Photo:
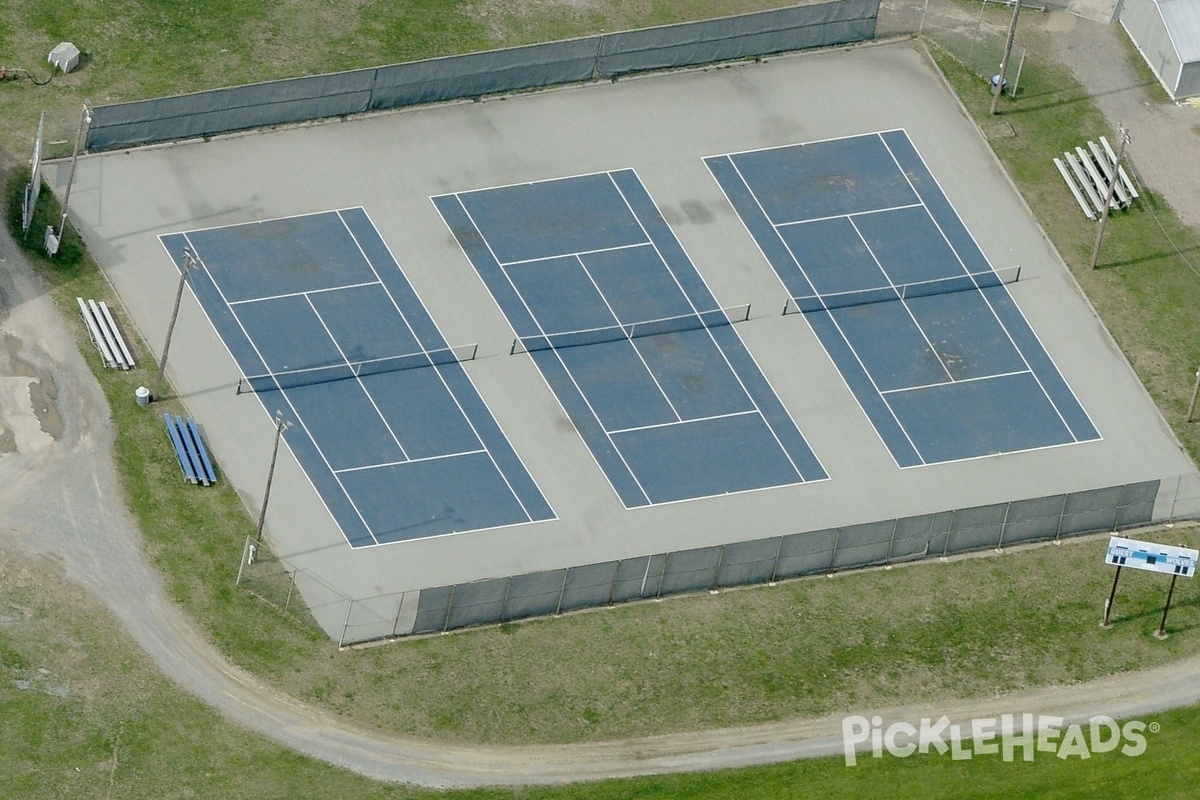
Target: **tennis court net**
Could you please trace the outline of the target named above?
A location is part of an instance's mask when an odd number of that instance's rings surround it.
[[[237,383],[237,394],[273,391],[391,372],[470,361],[476,357],[478,344],[458,346],[388,357],[320,366],[242,377]]]
[[[750,304],[741,305],[620,325],[545,334],[516,338],[509,353],[514,354],[613,342],[734,324],[748,320],[750,312]]]
[[[1020,280],[1021,266],[998,269],[883,287],[789,298],[784,305],[784,315],[820,311],[967,291],[1011,284]]]

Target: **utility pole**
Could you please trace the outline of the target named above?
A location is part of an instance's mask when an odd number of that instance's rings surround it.
[[[282,410],[277,410],[274,420],[275,430],[275,436],[262,507],[261,508],[257,526],[256,542],[261,544],[269,499],[273,480],[279,446],[283,431],[291,427],[291,423],[282,420]]]
[[[1098,224],[1098,229],[1091,258],[1090,266],[1094,270],[1097,266],[1102,240],[1117,184],[1120,179],[1120,170],[1126,146],[1130,139],[1129,131],[1119,123],[1118,128],[1120,139],[1116,155],[1116,162],[1113,166],[1111,179],[1103,206],[1101,217]]]
[[[182,254],[184,262],[182,266],[172,311],[152,395],[152,399],[160,399],[161,391],[172,337],[179,310],[188,271],[197,264],[197,258],[189,247],[185,247]]]
[[[1014,6],[1006,41],[1004,53],[1000,67],[1000,71],[992,87],[993,95],[990,110],[990,115],[996,115],[998,102],[1006,82],[1006,73],[1014,41],[1021,4],[1021,0],[1014,0]]]
[[[82,141],[84,128],[91,120],[91,114],[88,101],[84,100],[74,146],[72,159],[62,205],[60,222],[56,234],[51,235],[51,230],[47,229],[46,241],[48,254],[52,256],[57,253],[61,242],[67,218],[69,201]],[[40,187],[34,187],[36,191]]]

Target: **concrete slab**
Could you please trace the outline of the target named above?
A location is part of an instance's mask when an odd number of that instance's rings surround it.
[[[449,342],[480,342],[479,356],[465,369],[557,515],[557,520],[351,551],[294,457],[280,454],[267,529],[275,550],[309,577],[306,598],[336,638],[347,614],[337,597],[363,599],[409,590],[396,607],[401,629],[413,619],[412,592],[432,587],[1135,482],[1196,474],[1193,466],[969,118],[916,43],[897,42],[465,103],[80,159],[71,210],[96,257],[154,351],[160,352],[178,274],[158,234],[363,205]],[[829,474],[827,481],[626,511],[529,357],[507,355],[514,334],[429,198],[478,188],[633,167],[719,303],[753,303],[752,318],[736,329]],[[783,317],[780,284],[702,160],[704,156],[878,131],[903,127],[992,265],[1025,267],[1012,295],[1103,437],[1100,441],[905,470],[899,470],[812,331],[798,315]],[[222,473],[257,510],[271,450],[274,412],[252,395],[235,396],[236,366],[192,295],[186,296],[172,345],[171,379],[203,428]],[[46,169],[60,192],[68,169],[63,163]]]

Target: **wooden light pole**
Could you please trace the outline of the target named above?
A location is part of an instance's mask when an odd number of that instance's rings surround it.
[[[1104,203],[1092,254],[1090,265],[1092,269],[1096,269],[1106,222],[1108,218],[1118,182],[1121,178],[1120,173],[1120,167],[1126,145],[1130,139],[1129,131],[1124,129],[1119,122],[1118,129],[1121,137],[1116,155],[1116,162],[1113,167],[1112,176]]]
[[[91,122],[91,110],[88,106],[88,101],[83,101],[83,112],[79,114],[79,127],[76,133],[76,145],[71,153],[71,172],[67,174],[67,189],[62,195],[62,215],[59,219],[59,231],[54,237],[54,253],[49,254],[59,253],[59,246],[62,241],[62,230],[67,227],[67,205],[71,203],[71,187],[74,182],[74,169],[79,161],[79,145],[83,143],[83,126]]]
[[[172,313],[170,318],[159,366],[155,381],[152,399],[159,399],[173,333],[177,318],[188,271],[199,262],[190,247],[185,247],[182,254],[184,261],[177,286]]]
[[[274,420],[275,432],[274,442],[263,500],[257,525],[256,542],[261,543],[262,539],[268,505],[277,458],[278,451],[283,431],[291,427],[291,423],[282,420],[282,410],[277,410]]]
[[[1006,82],[1006,73],[1014,41],[1021,4],[1021,0],[1014,0],[1014,7],[1006,40],[1005,49],[997,79],[993,87],[993,95],[990,110],[990,115],[996,115],[999,98],[1003,92],[1003,88]]]

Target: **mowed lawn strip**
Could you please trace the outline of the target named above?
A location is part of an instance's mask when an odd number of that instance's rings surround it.
[[[1192,797],[1200,769],[1193,755],[1200,732],[1200,707],[1149,715],[1138,721],[1158,725],[1158,733],[1146,733],[1146,752],[1133,758],[1117,752],[1062,758],[1051,752],[1037,752],[1033,763],[1003,761],[1002,755],[977,755],[961,762],[935,753],[902,758],[861,754],[853,768],[838,757],[739,770],[598,782],[559,787],[438,792],[376,782],[300,755],[231,723],[163,678],[111,615],[82,590],[48,567],[0,550],[0,705],[5,735],[0,760],[5,796],[30,800],[76,797],[148,800],[201,797],[234,797],[250,800],[318,799],[366,800],[612,800],[616,798],[718,800],[794,797],[836,800],[869,797],[908,798],[1055,798],[1066,800],[1117,796],[1126,791],[1166,800]]]
[[[377,0],[291,0],[285,3],[209,0],[169,3],[158,0],[58,0],[52,3],[11,3],[0,17],[3,65],[28,69],[39,82],[51,75],[46,55],[61,41],[71,41],[84,53],[79,69],[39,87],[22,78],[0,84],[0,169],[28,162],[40,112],[47,111],[47,149],[53,155],[69,154],[84,99],[100,105],[292,77],[312,75],[648,26],[708,18],[793,5],[789,0],[681,0],[646,2],[626,0],[406,0],[400,3]]]

